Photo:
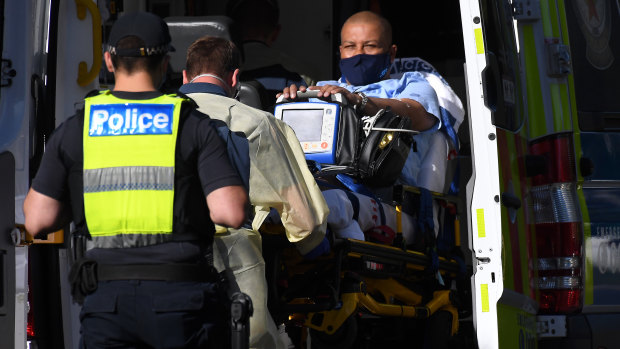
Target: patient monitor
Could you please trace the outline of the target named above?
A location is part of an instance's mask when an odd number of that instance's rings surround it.
[[[336,157],[335,153],[337,148],[338,128],[342,103],[316,102],[306,101],[308,102],[301,102],[277,104],[274,111],[274,116],[289,125],[294,131],[308,160],[313,160],[323,164],[336,164]],[[298,93],[300,99],[317,97],[315,91],[309,91],[305,93]],[[278,101],[283,102],[280,98]]]

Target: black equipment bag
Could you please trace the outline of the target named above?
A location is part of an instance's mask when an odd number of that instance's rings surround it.
[[[399,176],[406,161],[414,141],[411,133],[397,130],[410,130],[410,119],[407,117],[402,117],[393,113],[389,109],[379,113],[370,131],[361,144],[359,150],[359,154],[357,162],[357,171],[360,178],[364,183],[372,186],[386,186],[393,185]],[[390,129],[392,130],[372,130],[372,128]]]
[[[339,94],[332,95],[331,102],[339,105],[340,113],[337,129],[337,137],[334,156],[335,164],[321,164],[322,172],[327,173],[333,172],[340,173],[345,173],[370,186],[391,186],[398,179],[409,153],[414,145],[413,134],[418,132],[410,130],[410,119],[393,113],[390,109],[380,110],[376,115],[362,117],[357,114],[353,107],[347,104],[346,99]],[[317,97],[317,91],[313,90],[297,93],[297,99],[304,100]],[[277,104],[290,102],[281,96],[278,100]]]
[[[392,186],[399,176],[414,142],[410,128],[410,119],[393,113],[389,110],[382,110],[376,116],[360,118],[351,106],[342,105],[338,129],[338,136],[336,148],[336,165],[346,167],[348,173],[365,184],[372,186]]]
[[[350,168],[355,168],[356,166],[360,145],[363,139],[365,138],[362,127],[363,124],[360,118],[355,112],[353,108],[340,104],[340,110],[341,110],[339,119],[335,158],[336,162],[335,165]]]

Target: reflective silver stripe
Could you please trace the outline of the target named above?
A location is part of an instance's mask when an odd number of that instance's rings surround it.
[[[159,234],[124,234],[109,236],[99,236],[93,235],[91,240],[87,241],[87,249],[98,248],[127,248],[142,247],[164,243],[172,240],[172,233],[161,233]]]
[[[174,180],[174,167],[144,166],[131,166],[129,167],[119,167],[92,169],[85,169],[83,181],[84,187],[84,193],[104,192],[111,191],[146,190],[173,190]]]

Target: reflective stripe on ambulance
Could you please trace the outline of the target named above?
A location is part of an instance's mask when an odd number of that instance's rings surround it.
[[[548,57],[545,53],[549,45],[562,44],[569,48],[567,24],[565,12],[565,1],[540,0],[540,12],[541,20],[519,22],[519,38],[522,49],[521,61],[528,77],[525,81],[527,90],[528,130],[530,140],[556,133],[570,131],[574,132],[573,142],[577,164],[581,156],[581,142],[575,100],[574,82],[572,72],[565,77],[551,77],[547,74],[548,70]],[[592,255],[590,242],[591,230],[589,216],[582,189],[583,177],[578,169],[577,178],[577,196],[584,224],[583,228],[585,256]],[[592,262],[590,258],[584,258],[584,306],[593,304],[593,291]]]

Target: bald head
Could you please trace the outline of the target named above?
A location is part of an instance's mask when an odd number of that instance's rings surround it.
[[[392,42],[392,31],[390,23],[384,18],[371,11],[361,11],[349,17],[343,25],[341,32],[340,59],[344,59],[361,54],[374,55],[389,53],[393,62],[395,57],[397,48]]]
[[[362,11],[356,13],[348,18],[343,25],[341,32],[341,42],[344,42],[343,33],[350,30],[353,27],[366,26],[382,39],[380,40],[388,47],[392,42],[392,31],[391,24],[383,17],[371,11]]]

